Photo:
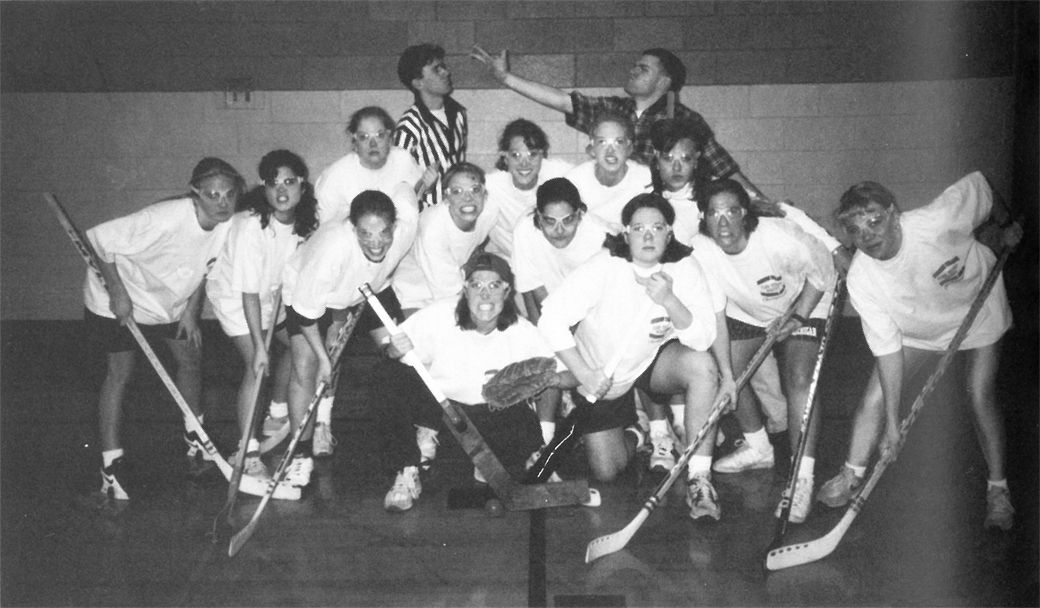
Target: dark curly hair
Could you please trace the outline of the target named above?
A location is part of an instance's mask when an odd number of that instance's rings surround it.
[[[300,157],[291,151],[280,149],[269,152],[260,160],[258,173],[262,181],[275,179],[280,168],[285,167],[304,180],[301,185],[301,198],[294,211],[294,233],[302,237],[308,237],[318,226],[317,207],[313,186],[307,179],[309,173],[306,165]],[[266,187],[262,185],[251,189],[243,198],[240,205],[241,209],[247,209],[260,218],[261,227],[266,228],[270,221],[270,217],[273,211],[266,198]]]
[[[544,156],[548,156],[549,144],[547,136],[543,130],[532,121],[522,118],[517,118],[506,125],[498,141],[498,152],[508,152],[512,140],[516,137],[520,137],[529,150],[542,152]],[[508,168],[504,159],[500,155],[495,164],[495,168],[504,171]]]
[[[622,224],[626,227],[630,225],[632,218],[637,210],[644,208],[656,209],[662,214],[667,224],[673,226],[675,219],[675,211],[671,204],[659,194],[651,193],[641,193],[633,198],[626,204],[621,213]],[[623,232],[616,235],[607,235],[604,242],[604,247],[608,249],[610,255],[632,261],[630,246]],[[681,243],[673,237],[668,241],[660,262],[665,263],[676,262],[690,255],[693,249]]]
[[[697,152],[702,153],[705,146],[714,136],[710,128],[706,123],[679,118],[677,119],[666,119],[655,122],[651,127],[650,134],[650,143],[657,154],[663,154],[672,150],[681,140],[689,139]],[[707,162],[698,162],[691,177],[691,182],[695,185],[707,182],[711,179],[711,173]],[[666,190],[655,158],[650,164],[653,192],[660,193]]]
[[[706,214],[710,206],[710,198],[722,193],[729,193],[735,196],[741,207],[745,210],[743,222],[744,232],[749,235],[756,229],[759,222],[759,214],[751,207],[750,198],[745,189],[737,181],[727,178],[720,180],[698,184],[698,193],[696,198],[701,215],[699,226],[699,231],[703,234],[710,236],[707,226]]]

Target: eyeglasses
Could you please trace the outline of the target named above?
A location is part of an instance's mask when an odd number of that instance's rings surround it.
[[[543,227],[550,228],[554,228],[561,224],[565,227],[571,227],[578,223],[582,215],[582,211],[577,211],[564,217],[555,217],[539,213],[538,214],[539,219]]]
[[[375,133],[361,132],[355,132],[354,137],[361,143],[367,143],[368,141],[373,139],[381,142],[387,140],[390,135],[390,131],[384,129]]]
[[[712,208],[707,210],[704,214],[705,218],[709,221],[720,221],[723,216],[729,221],[735,221],[743,217],[745,211],[743,207],[737,206],[732,207],[728,207],[725,209],[718,209]]]
[[[295,185],[304,181],[304,178],[296,176],[291,177],[287,177],[280,180],[276,178],[263,180],[264,185],[270,188],[274,188],[280,185],[283,185],[287,187],[295,186]]]
[[[891,213],[891,208],[882,211],[862,212],[849,215],[841,218],[840,223],[849,236],[855,237],[864,231],[875,233],[879,233],[884,231],[884,225]]]
[[[502,280],[480,281],[472,279],[465,282],[465,287],[469,290],[475,292],[479,292],[486,289],[490,293],[496,294],[502,292],[508,287],[508,283]]]
[[[651,232],[655,235],[659,235],[671,231],[671,226],[661,223],[655,223],[653,224],[633,224],[624,229],[629,233],[633,233],[639,235],[643,234],[647,232]]]
[[[671,163],[678,160],[686,164],[692,164],[697,158],[691,154],[680,154],[674,155],[670,153],[664,153],[659,155],[660,160],[666,163]]]
[[[504,152],[505,156],[517,162],[525,160],[540,159],[544,157],[544,152],[540,150],[533,150],[528,152],[512,151]]]
[[[485,186],[478,184],[469,188],[465,188],[456,186],[448,187],[444,190],[448,195],[457,197],[467,193],[477,198],[485,192]]]
[[[626,137],[620,137],[611,139],[605,138],[596,138],[592,140],[592,146],[601,148],[609,146],[620,147],[627,147],[632,141]]]

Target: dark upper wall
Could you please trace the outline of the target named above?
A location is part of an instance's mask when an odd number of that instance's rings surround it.
[[[193,2],[42,2],[0,1],[0,88],[5,92],[188,91],[221,90],[229,78],[251,78],[258,90],[335,90],[399,88],[395,73],[397,55],[408,43],[438,41],[450,53],[457,88],[493,88],[497,86],[474,62],[462,58],[474,42],[493,50],[510,48],[517,72],[564,87],[614,86],[639,49],[660,45],[676,51],[689,66],[689,84],[769,84],[941,79],[1011,75],[1016,5],[998,2],[690,2],[653,0],[564,2],[517,0],[480,2],[434,1],[249,2],[212,0]]]

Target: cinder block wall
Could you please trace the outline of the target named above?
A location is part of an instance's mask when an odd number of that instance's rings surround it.
[[[437,41],[447,49],[459,100],[470,109],[470,159],[490,169],[499,132],[507,121],[522,115],[541,124],[550,136],[553,154],[578,162],[584,159],[585,137],[564,125],[562,116],[498,87],[465,53],[473,43],[512,50],[514,71],[558,86],[614,94],[640,49],[660,45],[679,52],[691,72],[681,100],[702,113],[751,179],[772,196],[789,198],[825,223],[836,198],[850,183],[871,178],[889,185],[909,208],[921,204],[965,172],[979,167],[1005,192],[1010,182],[1013,88],[1011,67],[1014,12],[1008,5],[985,3],[665,2],[41,2],[0,2],[0,213],[1,315],[3,319],[69,319],[81,316],[83,266],[39,197],[44,190],[58,193],[84,228],[184,190],[191,168],[202,155],[222,156],[255,181],[258,158],[276,146],[300,152],[315,174],[348,150],[343,128],[352,111],[374,102],[399,115],[412,101],[395,79],[396,56],[410,42]],[[252,109],[226,109],[224,89],[230,78],[252,78],[255,89]]]

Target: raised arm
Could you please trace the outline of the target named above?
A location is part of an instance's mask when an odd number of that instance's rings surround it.
[[[540,104],[565,113],[573,113],[573,107],[570,95],[563,90],[517,76],[509,71],[508,52],[505,48],[497,55],[492,55],[477,45],[473,45],[469,56],[485,65],[492,76],[506,87]]]

